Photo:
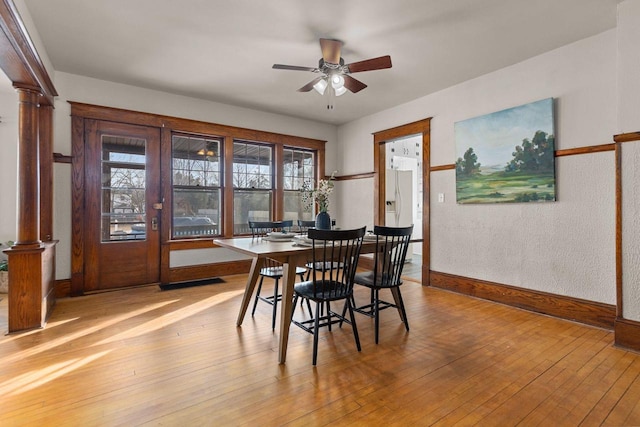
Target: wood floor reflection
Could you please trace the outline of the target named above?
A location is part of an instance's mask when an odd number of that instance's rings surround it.
[[[0,425],[67,425],[90,426],[119,425],[350,425],[487,425],[491,426],[532,425],[640,425],[640,355],[613,347],[613,332],[519,310],[405,281],[403,288],[411,330],[406,333],[396,311],[382,311],[380,345],[374,345],[372,319],[357,315],[363,352],[357,353],[349,326],[321,334],[317,368],[312,367],[312,336],[292,326],[286,366],[277,364],[277,334],[270,330],[270,306],[260,304],[255,317],[248,316],[240,329],[235,324],[246,276],[231,276],[225,283],[167,291],[146,287],[60,300],[46,329],[0,337]],[[6,298],[0,301],[0,327],[6,330]],[[366,290],[358,289],[357,299],[367,298]]]

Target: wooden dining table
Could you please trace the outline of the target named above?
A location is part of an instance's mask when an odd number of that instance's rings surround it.
[[[283,263],[283,274],[282,301],[280,311],[280,326],[278,360],[280,364],[285,364],[289,332],[292,315],[293,291],[296,275],[296,267],[304,266],[312,256],[313,247],[309,246],[304,246],[292,241],[281,241],[262,238],[240,237],[241,238],[214,239],[214,244],[252,257],[252,263],[241,305],[237,320],[237,326],[241,326],[252,297],[254,290],[259,278],[260,272],[266,258],[274,259]],[[375,251],[375,241],[364,240],[360,253],[370,253]]]

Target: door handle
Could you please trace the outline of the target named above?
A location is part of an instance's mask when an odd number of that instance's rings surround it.
[[[158,222],[157,217],[152,217],[151,222],[151,228],[153,231],[157,231],[158,229]]]

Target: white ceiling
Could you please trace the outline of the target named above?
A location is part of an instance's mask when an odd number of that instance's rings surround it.
[[[329,0],[321,2],[296,0],[25,0],[55,70],[245,107],[336,124],[344,123],[409,101],[615,27],[617,0]],[[348,63],[390,54],[393,68],[360,73],[352,75],[369,86],[357,94],[349,92],[336,99],[334,111],[327,111],[325,99],[314,91],[302,94],[296,90],[317,76],[312,72],[272,70],[273,63],[316,67],[321,54],[318,39],[322,37],[344,41],[342,56]]]

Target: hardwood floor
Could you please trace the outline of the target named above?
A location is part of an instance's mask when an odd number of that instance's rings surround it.
[[[408,282],[402,286],[411,330],[407,334],[395,310],[382,311],[380,345],[374,345],[372,319],[357,315],[363,352],[357,353],[349,327],[322,332],[316,369],[312,367],[312,336],[292,326],[286,366],[277,364],[277,334],[270,330],[270,306],[260,303],[255,317],[248,316],[240,329],[234,326],[246,276],[230,276],[225,283],[167,291],[146,287],[60,300],[45,330],[0,337],[0,425],[76,425],[80,426],[145,425],[193,426],[206,425],[366,425],[597,426],[640,425],[640,355],[613,347],[613,332],[544,316]],[[6,330],[6,298],[0,302],[0,326]],[[367,296],[359,289],[358,300]]]

